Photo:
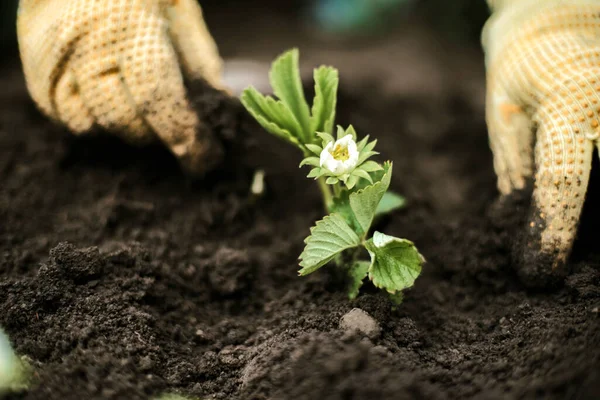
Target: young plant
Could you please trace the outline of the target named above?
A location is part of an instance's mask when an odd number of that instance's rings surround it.
[[[299,167],[307,165],[312,167],[307,177],[317,179],[328,215],[311,227],[311,235],[304,240],[306,245],[300,257],[300,275],[310,274],[330,262],[346,270],[351,282],[348,289],[349,297],[355,298],[367,275],[376,287],[386,290],[396,302],[402,300],[401,291],[412,286],[420,273],[424,259],[411,241],[386,235],[377,231],[369,235],[374,219],[404,206],[404,198],[388,190],[392,174],[392,162],[381,164],[369,159],[378,154],[375,150],[377,140],[369,141],[369,135],[359,139],[352,125],[345,128],[338,126],[333,136],[339,78],[337,70],[332,67],[322,66],[314,70],[315,92],[312,108],[306,103],[299,71],[299,54],[296,48],[278,57],[271,66],[270,79],[274,94],[278,99],[263,95],[251,86],[242,93],[241,100],[245,107],[264,129],[301,150],[304,157]],[[371,261],[363,259],[367,253]]]

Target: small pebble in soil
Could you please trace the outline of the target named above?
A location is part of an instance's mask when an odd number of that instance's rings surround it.
[[[379,337],[381,333],[381,328],[379,324],[371,315],[359,308],[354,308],[343,316],[340,321],[340,328],[348,333],[358,333],[363,335],[372,340],[373,340]]]

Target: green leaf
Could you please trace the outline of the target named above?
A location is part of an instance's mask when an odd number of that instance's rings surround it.
[[[307,157],[303,159],[299,166],[300,167],[304,166],[305,165],[311,165],[316,167],[320,167],[320,159],[317,157]]]
[[[394,293],[413,286],[416,279],[420,274],[425,260],[411,241],[392,237],[379,232],[375,232],[372,239],[366,242],[365,246],[369,252],[371,259],[371,264],[369,268],[369,277],[376,287],[384,289],[390,293]]]
[[[310,114],[308,105],[305,98],[300,75],[299,64],[299,53],[298,49],[292,49],[279,56],[273,63],[270,72],[270,82],[275,94],[287,107],[292,113],[302,128],[301,143],[309,143],[311,138],[306,135],[310,135]]]
[[[392,173],[392,164],[387,161],[384,165],[384,174],[380,181],[377,182],[353,193],[349,197],[350,205],[362,229],[365,234],[369,230],[376,212],[378,206],[382,198],[388,189],[390,184]]]
[[[349,297],[351,300],[356,298],[358,296],[360,288],[362,287],[364,278],[368,275],[368,271],[370,266],[370,262],[366,261],[357,261],[349,268],[349,275],[351,280],[349,285],[348,292]]]
[[[406,202],[404,197],[392,191],[389,191],[384,194],[377,208],[375,214],[375,218],[392,212],[405,206]]]
[[[300,143],[298,139],[302,137],[302,130],[298,122],[287,107],[283,103],[275,101],[273,98],[264,96],[253,87],[249,87],[242,92],[241,101],[246,109],[257,121],[262,127],[270,133],[297,146]]]
[[[326,185],[327,184],[333,185],[338,183],[339,181],[339,179],[335,177],[328,177],[326,181]]]
[[[311,170],[307,176],[307,178],[315,178],[315,179],[323,175],[326,172],[322,170],[324,169],[322,169],[318,167],[311,169]]]
[[[299,272],[300,275],[307,275],[317,270],[331,260],[338,254],[345,250],[358,246],[360,243],[360,239],[352,229],[339,214],[334,213],[317,222],[315,227],[311,228],[311,235],[305,239],[306,245],[300,257],[300,265],[302,268]]]
[[[310,132],[325,132],[331,134],[333,130],[336,109],[338,85],[339,81],[337,68],[322,66],[314,70],[315,91],[315,95],[312,108],[312,113],[310,127]]]
[[[361,228],[350,206],[349,199],[349,191],[343,191],[339,195],[334,197],[330,210],[333,213],[337,213],[341,215],[349,226],[359,235],[362,233]]]

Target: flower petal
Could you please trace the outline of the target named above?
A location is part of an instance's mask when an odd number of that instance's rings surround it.
[[[332,155],[331,157],[326,160],[324,164],[324,167],[333,173],[333,174],[338,175],[343,173],[345,169],[342,161],[335,160]]]
[[[347,147],[351,144],[349,143],[354,143],[354,147],[356,148],[356,144],[353,139],[352,137],[353,136],[349,134],[347,135],[346,135],[336,141],[334,147],[340,146],[345,147]]]
[[[320,156],[320,167],[323,167],[328,161],[333,159],[333,155],[330,152],[331,149],[333,145],[333,142],[331,142],[321,151]]]

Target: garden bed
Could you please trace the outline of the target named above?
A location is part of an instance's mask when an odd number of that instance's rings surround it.
[[[262,131],[244,114],[239,103],[205,94],[194,98],[216,131],[228,140],[244,140],[245,146],[234,146],[226,168],[197,183],[182,177],[173,158],[161,147],[134,149],[111,137],[73,139],[38,114],[30,101],[17,67],[2,71],[0,101],[0,321],[20,354],[26,356],[35,369],[35,386],[14,398],[33,399],[143,399],[168,391],[203,398],[228,399],[599,398],[600,358],[600,256],[592,229],[600,220],[589,205],[599,199],[600,175],[594,172],[579,241],[569,267],[574,270],[563,286],[555,290],[528,292],[518,281],[510,256],[512,241],[522,227],[528,203],[527,192],[499,202],[482,111],[460,94],[434,101],[429,96],[406,97],[384,93],[382,82],[353,82],[347,92],[342,82],[338,121],[379,139],[378,149],[395,164],[391,188],[407,198],[409,206],[383,221],[386,233],[414,241],[428,261],[414,288],[406,292],[404,303],[394,311],[388,298],[367,284],[359,299],[348,301],[339,277],[327,267],[305,278],[297,277],[298,258],[312,222],[322,214],[318,190],[297,168],[300,156]],[[341,318],[355,307],[367,312],[379,327],[368,338],[339,326]],[[254,169],[266,169],[267,195],[256,200],[248,195]]]

